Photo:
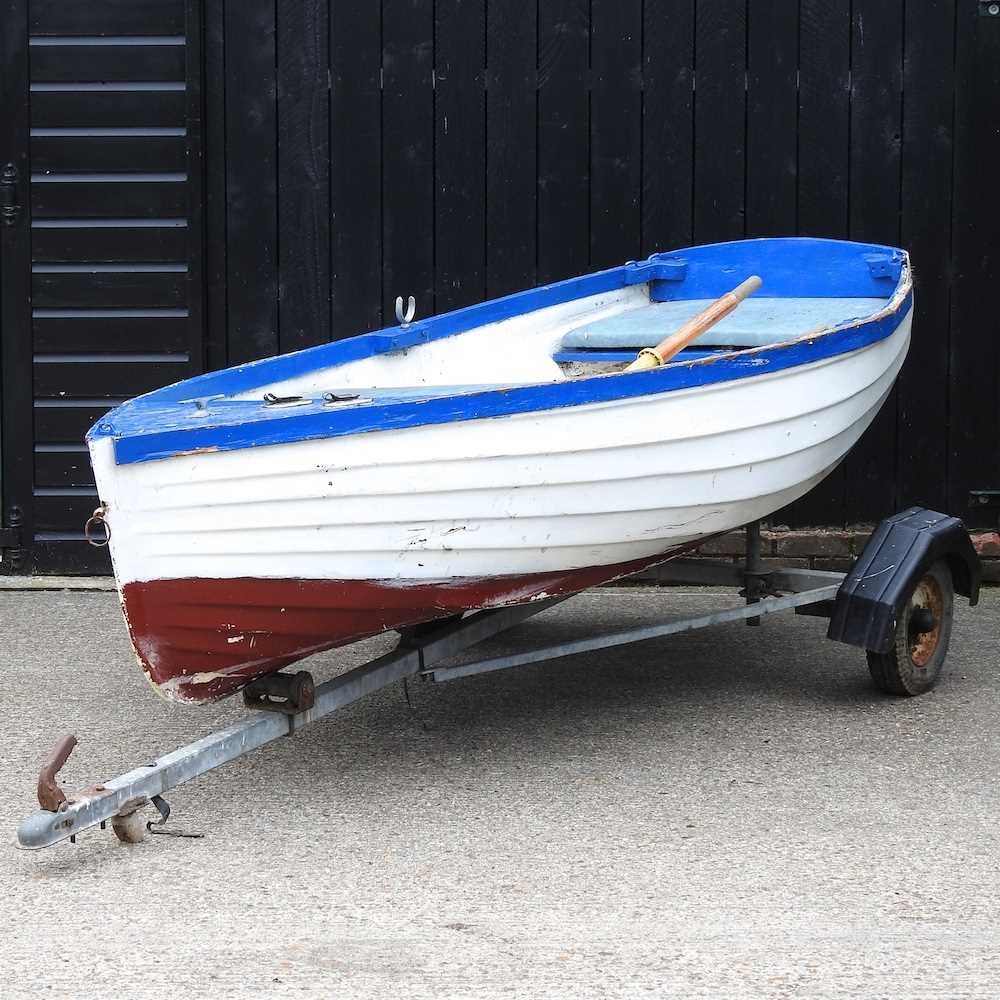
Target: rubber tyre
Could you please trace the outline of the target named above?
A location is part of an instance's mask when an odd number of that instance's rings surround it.
[[[931,690],[939,680],[951,637],[954,611],[954,587],[951,572],[946,562],[940,561],[932,565],[917,582],[906,603],[897,623],[892,647],[885,653],[867,651],[868,668],[875,683],[885,693],[903,696],[916,696]],[[917,608],[929,608],[934,615],[935,627],[930,633],[918,633],[912,626],[912,615]]]
[[[303,711],[313,707],[315,703],[315,686],[314,679],[311,673],[307,671],[298,671],[291,677],[289,701],[293,703],[297,711]]]

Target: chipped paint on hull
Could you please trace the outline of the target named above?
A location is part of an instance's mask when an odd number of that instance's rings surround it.
[[[209,702],[231,695],[256,678],[275,671],[313,653],[354,642],[379,633],[472,610],[499,607],[570,594],[655,566],[691,547],[687,544],[639,561],[562,572],[475,579],[399,581],[256,579],[178,579],[128,583],[121,591],[130,633],[144,671],[156,690],[170,700],[187,703]],[[231,642],[231,630],[239,629],[238,636],[256,636],[253,646],[247,641]]]

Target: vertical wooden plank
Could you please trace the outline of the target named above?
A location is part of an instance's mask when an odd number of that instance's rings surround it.
[[[800,17],[798,173],[798,231],[804,235],[844,238],[847,232],[850,125],[849,120],[850,99],[849,94],[851,28],[850,0],[800,0]]]
[[[854,0],[852,15],[852,77],[849,230],[851,239],[895,245],[899,242],[900,199],[900,157],[902,117],[903,0]],[[896,398],[892,393],[871,425],[845,460],[845,517],[848,523],[873,522],[896,511]]]
[[[435,215],[435,311],[442,312],[483,300],[485,285],[485,0],[437,0],[435,7],[435,144],[434,159],[436,210]]]
[[[330,206],[331,270],[331,333],[334,340],[379,328],[382,318],[381,123],[381,11],[378,3],[356,3],[351,0],[331,0],[329,8],[331,93],[330,110],[331,201]]]
[[[243,0],[238,4],[231,1],[225,7],[226,52],[227,232],[228,339],[230,364],[275,354],[278,350],[277,318],[277,215],[275,63],[275,0]]]
[[[662,4],[647,0],[644,11],[643,54],[642,255],[690,245],[693,239],[694,75],[695,0],[673,0],[668,9]]]
[[[595,268],[611,266],[639,256],[641,249],[641,125],[642,121],[641,68],[642,0],[591,0],[591,132],[590,263]]]
[[[225,103],[226,85],[225,62],[225,3],[206,5],[204,46],[205,50],[204,108],[205,208],[206,362],[209,371],[225,367],[227,363],[226,200],[226,124]]]
[[[746,230],[748,237],[794,235],[796,228],[799,22],[797,5],[789,5],[786,0],[753,0],[748,6],[747,180],[746,189]]]
[[[800,0],[798,178],[797,206],[799,234],[843,239],[847,234],[850,125],[850,97],[849,92],[851,25],[850,0]],[[843,524],[845,516],[845,483],[842,464],[805,497],[777,515],[773,520],[798,525]]]
[[[383,88],[382,121],[383,174],[382,192],[383,214],[383,306],[386,322],[392,322],[394,300],[398,296],[415,296],[419,316],[434,313],[434,270],[433,266],[434,208],[433,142],[434,130],[432,75],[433,67],[433,0],[383,0]]]
[[[207,358],[205,274],[206,270],[205,211],[205,133],[203,80],[205,65],[203,30],[203,10],[200,0],[185,0],[185,73],[186,97],[185,120],[186,124],[187,198],[187,270],[185,290],[188,311],[187,332],[187,347],[189,358],[190,375],[206,371]]]
[[[744,234],[746,71],[746,0],[698,0],[696,11],[696,69],[694,169],[694,238],[697,243],[708,243],[741,238]]]
[[[944,511],[948,506],[946,483],[948,424],[947,380],[950,285],[950,240],[941,237],[950,232],[952,188],[955,0],[927,0],[919,4],[906,4],[904,37],[902,170],[901,183],[901,244],[912,253],[915,289],[913,331],[909,353],[897,383],[897,487],[899,508],[917,504]]]
[[[997,220],[1000,216],[1000,198],[997,187],[997,166],[1000,156],[1000,16],[983,16],[974,4],[959,3],[956,29],[955,154],[952,319],[949,365],[949,442],[948,494],[950,510],[969,517],[974,524],[995,525],[995,511],[985,515],[967,509],[968,490],[977,488],[1000,489],[1000,443],[998,439],[998,345],[1000,341],[1000,318],[992,305],[1000,279],[1000,243]]]
[[[28,158],[29,114],[27,0],[4,0],[0,6],[0,107],[5,109],[0,118],[0,168],[11,163],[18,171],[15,193],[22,210],[12,224],[0,224],[0,408],[0,491],[0,520],[9,525],[18,524],[22,534],[21,550],[11,550],[0,565],[0,573],[31,573],[34,526],[33,509],[33,456],[32,342],[30,313],[30,215],[28,211],[30,168]]]
[[[487,10],[487,106],[486,225],[487,296],[494,297],[529,287],[536,284],[536,164],[537,0],[490,0]]]
[[[279,344],[283,353],[330,340],[330,269],[329,198],[330,182],[328,50],[328,0],[277,0],[277,73]]]
[[[584,273],[588,270],[590,255],[590,116],[588,84],[589,76],[589,0],[553,0],[540,6],[538,13],[538,282],[544,283]]]
[[[852,31],[852,88],[851,115],[849,236],[856,240],[893,243],[899,236],[899,207],[902,83],[903,0],[853,0]]]

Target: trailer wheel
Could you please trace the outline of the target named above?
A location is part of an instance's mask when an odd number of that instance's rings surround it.
[[[907,696],[916,696],[932,689],[939,679],[950,641],[954,610],[954,587],[951,572],[946,562],[942,560],[933,564],[917,582],[897,621],[893,644],[886,653],[867,651],[869,671],[876,685],[886,693]]]
[[[144,840],[146,832],[146,826],[139,809],[137,808],[125,815],[115,815],[111,821],[112,829],[119,842],[126,844],[138,844]]]

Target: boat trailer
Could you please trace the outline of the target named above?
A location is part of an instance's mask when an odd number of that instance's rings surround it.
[[[447,662],[471,647],[516,626],[573,595],[537,600],[525,605],[468,613],[463,617],[402,630],[396,649],[316,686],[309,672],[274,673],[244,688],[244,702],[256,711],[234,724],[113,779],[66,797],[55,778],[77,742],[73,736],[63,738],[43,766],[38,781],[39,810],[23,820],[16,833],[20,848],[42,849],[109,822],[120,841],[137,842],[146,832],[198,837],[164,826],[171,812],[163,793],[306,726],[396,681],[416,677],[441,682],[742,620],[754,627],[763,616],[787,611],[830,619],[828,638],[865,649],[875,685],[889,693],[914,696],[932,688],[939,677],[950,637],[955,593],[977,603],[981,574],[980,561],[960,520],[925,509],[913,508],[882,521],[848,574],[772,566],[762,561],[759,523],[747,526],[746,558],[742,564],[678,558],[659,567],[660,580],[670,584],[738,587],[745,603],[724,610],[457,664]],[[152,804],[159,818],[143,821],[141,811]]]

